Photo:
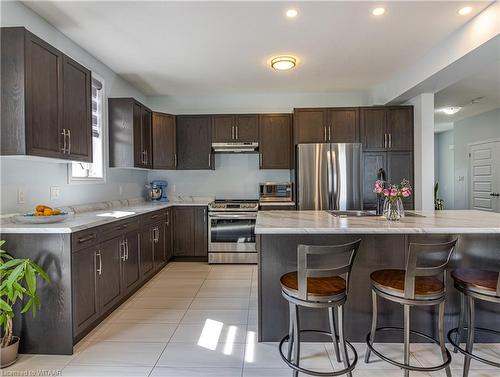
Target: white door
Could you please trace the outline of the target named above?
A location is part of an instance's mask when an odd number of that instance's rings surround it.
[[[500,141],[478,143],[469,145],[469,157],[470,161],[469,174],[469,208],[474,209],[496,212],[500,212]]]

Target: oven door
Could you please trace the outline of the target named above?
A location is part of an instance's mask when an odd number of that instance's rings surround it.
[[[225,213],[212,213],[209,213],[209,230],[208,234],[209,248],[209,252],[256,252],[255,233],[255,224],[257,215],[255,212],[247,213],[233,213],[229,212]]]

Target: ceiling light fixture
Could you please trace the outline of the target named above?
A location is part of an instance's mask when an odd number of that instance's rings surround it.
[[[460,111],[463,108],[459,106],[449,106],[451,107],[447,107],[436,110],[439,112],[441,112],[447,115],[453,115]]]
[[[297,62],[296,58],[295,58],[291,56],[280,56],[273,58],[270,63],[272,68],[279,71],[292,69],[296,66],[296,62]]]
[[[376,16],[380,16],[384,14],[385,12],[385,8],[381,7],[376,7],[378,8],[373,9],[372,14]]]
[[[290,9],[286,11],[286,16],[290,18],[294,18],[298,15],[298,11],[295,9]]]
[[[467,7],[464,7],[460,9],[459,9],[458,13],[463,16],[464,15],[470,14],[472,12],[473,8],[469,6],[465,6]]]

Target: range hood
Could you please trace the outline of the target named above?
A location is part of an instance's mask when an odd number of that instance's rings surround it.
[[[259,146],[258,142],[226,142],[222,143],[212,143],[212,149],[214,153],[249,153],[257,151]]]

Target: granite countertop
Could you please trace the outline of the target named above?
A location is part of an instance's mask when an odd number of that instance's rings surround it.
[[[206,206],[210,202],[214,200],[214,197],[177,196],[168,202],[150,202],[140,198],[116,201],[96,203],[71,207],[63,207],[62,209],[71,213],[70,217],[63,222],[48,224],[30,224],[16,223],[11,216],[5,216],[0,219],[0,232],[5,234],[10,233],[28,234],[39,233],[72,233],[113,222],[130,218],[166,208],[176,206]]]
[[[411,212],[426,217],[408,216],[397,222],[391,222],[380,216],[366,217],[335,217],[324,211],[289,211],[277,210],[275,211],[262,211],[258,213],[255,230],[255,234],[333,234],[344,233],[361,234],[376,233],[395,234],[438,233],[464,233],[474,234],[481,233],[500,234],[500,214],[496,213],[474,210],[415,211]]]

